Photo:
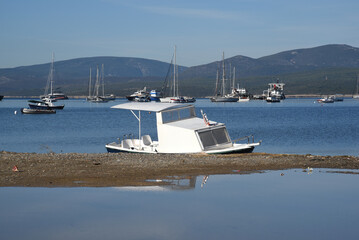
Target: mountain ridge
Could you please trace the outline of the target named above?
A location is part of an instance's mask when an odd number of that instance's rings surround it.
[[[250,86],[256,89],[261,85],[261,89],[265,89],[268,82],[278,78],[282,80],[282,76],[295,75],[302,75],[311,71],[314,75],[303,80],[308,85],[308,89],[299,88],[301,92],[310,93],[311,81],[318,82],[318,72],[329,70],[330,74],[345,72],[345,78],[348,78],[347,71],[352,71],[351,82],[356,77],[354,73],[359,69],[359,49],[345,44],[328,44],[322,46],[289,50],[258,58],[253,58],[240,55],[225,59],[225,63],[228,77],[230,67],[235,67],[237,79],[242,83],[248,82]],[[76,95],[85,95],[89,76],[89,69],[92,68],[92,79],[96,76],[95,70],[98,65],[100,69],[103,63],[105,67],[105,73],[106,85],[120,95],[144,86],[159,88],[163,85],[166,75],[171,74],[170,63],[144,58],[122,57],[103,56],[99,57],[90,57],[65,60],[55,62],[55,85],[61,87],[63,91]],[[0,69],[0,90],[2,94],[10,95],[33,94],[41,94],[46,84],[50,63]],[[192,67],[179,66],[179,76],[184,95],[206,96],[211,95],[214,87],[217,70],[221,68],[221,58],[217,61]],[[196,92],[193,87],[200,88]],[[254,82],[259,86],[252,86]],[[288,81],[287,87],[291,86]],[[344,84],[349,84],[347,80]],[[336,81],[340,81],[340,77]]]

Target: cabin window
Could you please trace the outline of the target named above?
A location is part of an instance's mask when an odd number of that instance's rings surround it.
[[[230,141],[226,128],[217,128],[215,129],[211,129],[206,131],[198,132],[197,132],[201,142],[204,149],[222,144],[229,143]]]
[[[162,121],[163,123],[167,123],[181,120],[191,118],[196,116],[195,113],[194,108],[192,107],[188,108],[184,108],[172,110],[164,111],[162,113]]]

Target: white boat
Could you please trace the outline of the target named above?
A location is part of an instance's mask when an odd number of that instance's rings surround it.
[[[150,101],[149,92],[148,94],[147,90],[145,86],[144,89],[138,90],[133,93],[133,94],[126,96],[126,98],[130,101],[142,101],[140,102],[147,100],[145,101]]]
[[[269,83],[268,85],[268,89],[263,91],[263,98],[267,100],[268,96],[269,97],[279,98],[281,100],[285,99],[284,88],[285,85],[286,84],[277,82],[278,83]]]
[[[319,103],[334,103],[334,99],[333,99],[329,97],[324,97],[317,100]]]
[[[255,147],[260,145],[261,142],[254,142],[253,137],[246,137],[232,141],[227,131],[225,124],[207,120],[207,115],[202,112],[202,119],[196,116],[194,105],[148,102],[150,103],[137,103],[133,102],[118,105],[111,107],[117,109],[129,109],[139,122],[138,139],[125,138],[121,140],[107,144],[106,147],[108,152],[121,152],[144,153],[203,153],[214,154],[237,153],[247,153],[252,152]],[[156,113],[157,133],[158,141],[153,141],[149,135],[141,136],[141,111]],[[138,111],[137,115],[134,111]]]
[[[49,98],[43,98],[45,99],[38,101],[40,100],[29,100],[30,103],[28,104],[31,109],[58,109],[60,110],[64,108],[64,104],[60,105],[56,105],[52,102],[56,102],[57,100]]]

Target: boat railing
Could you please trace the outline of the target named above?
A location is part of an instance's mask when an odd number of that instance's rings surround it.
[[[248,144],[253,143],[254,143],[254,136],[252,135],[248,135],[250,136],[244,136],[244,137],[233,140],[233,143],[245,140],[247,140],[247,142]]]

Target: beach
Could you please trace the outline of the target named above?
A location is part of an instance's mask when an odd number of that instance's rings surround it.
[[[28,187],[101,187],[158,185],[167,183],[153,180],[205,175],[228,174],[245,174],[268,170],[303,169],[303,170],[319,168],[340,169],[359,169],[359,157],[353,156],[327,156],[284,154],[275,154],[259,153],[220,155],[197,154],[144,154],[110,153],[89,154],[85,153],[20,153],[1,151],[0,156],[0,187],[7,187],[23,186]]]

